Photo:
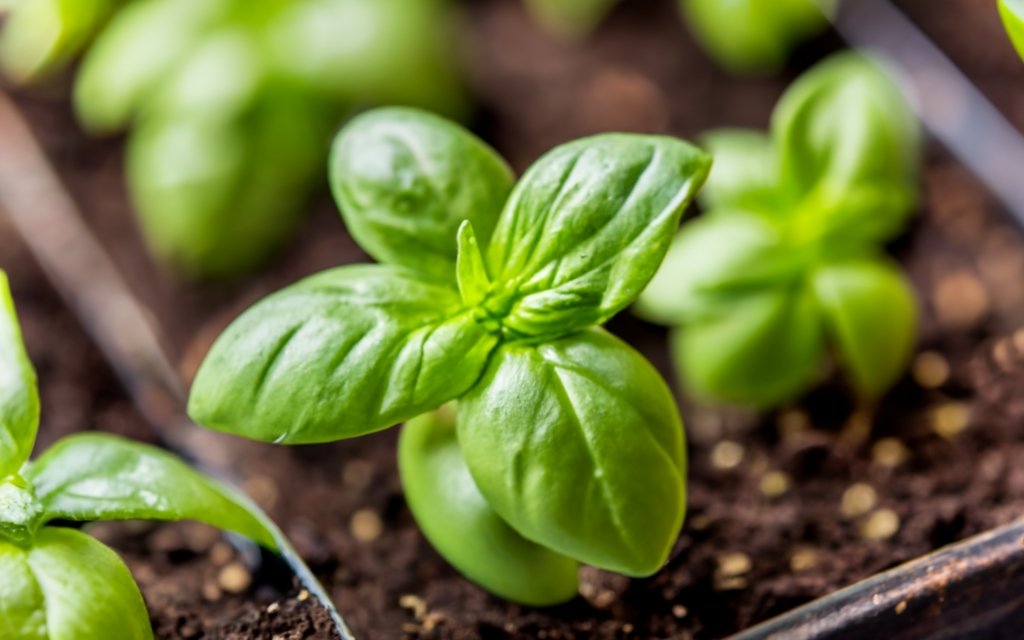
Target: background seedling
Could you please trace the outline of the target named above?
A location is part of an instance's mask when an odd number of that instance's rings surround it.
[[[760,406],[778,405],[807,389],[818,378],[826,353],[832,350],[854,386],[867,400],[876,398],[893,384],[906,366],[916,340],[916,306],[909,286],[898,267],[882,254],[882,244],[900,233],[916,203],[919,150],[917,122],[894,85],[874,62],[857,54],[841,54],[820,64],[796,82],[779,103],[773,116],[771,136],[749,131],[719,131],[708,136],[707,145],[717,161],[701,200],[708,213],[683,227],[658,275],[641,297],[637,312],[656,322],[678,327],[673,336],[675,361],[691,391],[707,399]]]
[[[202,425],[257,439],[288,443],[323,442],[377,431],[458,400],[457,407],[413,421],[402,439],[400,460],[412,510],[437,548],[472,579],[506,598],[538,605],[562,601],[574,594],[576,561],[631,575],[649,575],[662,566],[681,526],[685,503],[683,431],[672,396],[654,368],[628,346],[597,327],[634,300],[658,268],[684,209],[707,176],[709,158],[690,145],[670,137],[606,134],[561,145],[538,161],[519,181],[491,149],[452,122],[412,109],[382,109],[359,117],[340,134],[332,152],[331,183],[352,235],[383,264],[340,267],[317,274],[265,299],[236,320],[216,342],[197,374],[190,398],[190,415]],[[499,571],[514,559],[523,561],[515,572]]]

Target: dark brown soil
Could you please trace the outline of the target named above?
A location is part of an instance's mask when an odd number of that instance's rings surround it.
[[[917,287],[923,318],[920,352],[912,371],[872,415],[855,408],[839,384],[828,384],[798,404],[763,418],[683,403],[691,447],[689,517],[668,567],[650,580],[630,580],[595,571],[584,572],[580,598],[562,607],[541,610],[508,605],[466,582],[435,553],[418,532],[403,501],[394,463],[395,430],[335,445],[285,449],[243,442],[223,454],[252,496],[275,517],[322,580],[358,638],[491,638],[681,638],[723,636],[933,549],[1011,520],[1024,513],[1024,413],[1018,392],[1024,376],[1024,292],[1024,236],[963,169],[938,149],[931,150],[924,179],[925,201],[919,222],[895,249]],[[675,17],[671,0],[626,1],[587,45],[556,44],[535,32],[514,0],[475,0],[467,4],[474,35],[468,45],[473,84],[484,105],[477,128],[520,168],[559,141],[605,129],[659,131],[691,136],[717,125],[766,126],[772,105],[791,76],[836,44],[831,35],[807,46],[788,77],[754,80],[732,79],[711,67]],[[22,103],[95,229],[165,329],[170,348],[185,372],[191,371],[214,335],[245,303],[308,272],[365,258],[349,239],[329,202],[321,198],[297,243],[261,275],[241,284],[219,287],[186,285],[155,269],[142,251],[121,185],[118,145],[88,141],[77,133],[64,107],[35,98]],[[81,340],[60,346],[75,329],[49,295],[14,272],[24,306],[32,307],[30,341],[43,374],[64,389],[48,391],[47,411],[63,433],[95,423],[131,431],[137,421],[97,359]],[[168,553],[152,542],[162,528],[122,543],[138,574],[133,553],[172,578],[142,583],[151,605],[168,592],[177,604],[153,612],[163,637],[181,637],[184,626],[197,631],[192,637],[220,637],[243,624],[272,625],[276,619],[258,593],[209,605],[201,593],[218,573],[215,551]],[[899,4],[933,36],[1019,126],[1024,126],[1024,68],[1005,41],[990,0],[946,0],[939,11],[933,0],[901,0]],[[668,374],[663,331],[624,315],[610,327],[638,346]],[[272,637],[270,626],[252,626],[251,637]],[[300,614],[294,623],[309,630],[310,618]],[[289,611],[295,600],[284,600],[276,611]]]

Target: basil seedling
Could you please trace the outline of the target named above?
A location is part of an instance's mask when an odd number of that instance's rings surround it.
[[[684,142],[668,137],[614,134],[586,138],[556,148],[531,167],[519,181],[493,150],[454,123],[416,110],[393,108],[363,114],[343,129],[332,150],[331,184],[351,233],[380,264],[344,266],[317,274],[266,298],[238,318],[213,345],[193,384],[188,410],[201,425],[261,440],[289,443],[324,442],[374,432],[413,418],[401,439],[399,458],[409,504],[427,536],[449,561],[477,583],[506,598],[536,605],[565,601],[575,593],[577,561],[633,576],[653,574],[664,562],[681,526],[685,505],[683,429],[670,391],[653,367],[632,348],[597,327],[631,303],[654,274],[668,248],[682,213],[708,174],[709,157]]]
[[[918,125],[898,90],[874,62],[857,54],[840,54],[809,71],[787,91],[774,112],[771,134],[732,130],[713,133],[706,142],[717,162],[701,198],[706,214],[682,227],[660,271],[640,299],[637,312],[651,320],[679,328],[673,333],[674,360],[694,394],[708,399],[759,406],[777,405],[805,391],[819,375],[827,351],[833,351],[855,387],[867,400],[879,396],[897,380],[910,357],[916,337],[916,307],[910,287],[896,265],[882,253],[882,245],[900,232],[915,207],[919,158]]]
[[[732,72],[745,74],[775,72],[783,67],[791,50],[800,43],[824,31],[836,6],[836,0],[678,0],[680,10],[700,44],[717,63]],[[554,33],[569,37],[579,37],[591,32],[612,9],[618,0],[524,0],[538,21]]]
[[[999,0],[998,5],[1001,17],[1012,42],[1021,56],[1024,57],[1024,1],[1020,0]]]
[[[75,435],[59,441],[36,460],[28,462],[38,428],[40,409],[35,373],[23,345],[6,275],[0,270],[0,577],[0,639],[21,640],[124,638],[133,640],[153,637],[145,603],[126,566],[112,550],[80,530],[48,524],[52,521],[145,520],[194,519],[243,535],[274,551],[279,548],[278,532],[268,520],[234,492],[201,475],[176,458],[156,448],[97,433]]]

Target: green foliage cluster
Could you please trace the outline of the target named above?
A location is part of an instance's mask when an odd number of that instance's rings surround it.
[[[145,604],[126,566],[112,550],[80,530],[49,524],[53,521],[148,520],[194,519],[244,535],[273,550],[282,544],[277,529],[244,498],[196,472],[176,458],[156,448],[97,433],[75,435],[59,441],[34,461],[29,462],[41,414],[35,374],[24,348],[6,275],[0,270],[0,638],[7,640],[78,640],[96,638],[139,640],[153,637]]]
[[[678,0],[680,10],[697,39],[712,58],[723,67],[734,73],[754,74],[778,71],[783,67],[791,50],[803,41],[824,31],[828,25],[828,18],[836,9],[836,0]],[[580,37],[594,29],[616,4],[618,0],[524,0],[537,19],[555,33],[570,37]]]
[[[833,352],[855,388],[869,401],[888,389],[903,372],[916,341],[916,306],[911,289],[899,269],[881,249],[903,229],[916,204],[920,153],[917,121],[899,91],[872,59],[846,52],[820,63],[792,85],[775,110],[770,136],[754,131],[726,130],[709,135],[707,145],[717,162],[700,200],[707,213],[683,227],[657,276],[641,297],[637,308],[642,317],[680,328],[673,332],[673,355],[686,384],[703,398],[762,407],[780,404],[806,390],[819,375],[827,352]]]
[[[312,189],[317,185],[330,134],[343,115],[367,102],[413,104],[457,115],[465,106],[453,66],[448,0],[137,0],[127,3],[107,22],[85,54],[73,92],[78,117],[90,131],[105,134],[135,126],[128,143],[127,178],[145,236],[156,255],[194,277],[231,277],[260,264],[290,234]],[[82,49],[114,7],[114,0],[25,0],[15,6],[3,31],[2,58],[18,77],[39,75]],[[44,51],[37,46],[44,37],[55,41]]]
[[[451,563],[476,582],[509,599],[536,605],[561,602],[575,595],[577,561],[634,576],[651,574],[663,564],[682,524],[685,506],[685,464],[682,427],[671,392],[654,368],[636,351],[598,327],[632,302],[654,274],[670,244],[683,211],[708,174],[709,157],[681,140],[657,136],[606,134],[567,143],[544,156],[518,181],[496,152],[454,123],[416,110],[395,108],[367,112],[350,123],[334,143],[330,182],[350,232],[380,264],[344,266],[317,274],[266,298],[239,317],[214,344],[193,384],[188,411],[201,425],[261,440],[290,443],[320,442],[364,435],[407,420],[398,457],[410,507],[429,539]]]

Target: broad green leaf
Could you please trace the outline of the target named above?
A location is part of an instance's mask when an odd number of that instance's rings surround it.
[[[81,434],[62,439],[31,464],[26,475],[34,485],[46,518],[81,521],[114,520],[197,520],[247,537],[272,550],[278,549],[274,534],[268,527],[264,516],[256,512],[231,490],[202,475],[174,456],[156,448],[105,434]]]
[[[492,149],[457,124],[426,112],[405,108],[385,108],[361,115],[348,124],[337,138],[331,154],[330,179],[335,198],[351,234],[369,254],[381,262],[412,268],[445,282],[454,281],[457,252],[456,234],[462,221],[470,220],[481,247],[486,247],[515,180],[510,168]]]
[[[464,310],[456,289],[438,285],[416,272],[383,265],[360,265],[333,269],[306,279],[265,299],[240,316],[217,341],[198,372],[190,397],[189,413],[196,421],[208,427],[256,439],[290,443],[323,442],[370,433],[431,410],[462,394],[477,381],[497,340],[473,319],[473,311]]]
[[[107,18],[124,0],[28,0],[13,4],[0,32],[0,65],[8,76],[17,82],[24,83],[40,81],[62,69],[85,47]]]
[[[904,371],[916,344],[917,309],[912,290],[897,266],[876,258],[827,264],[817,269],[813,277],[813,287],[829,328],[836,341],[841,362],[859,391],[869,398],[878,397],[894,384]]]
[[[510,343],[498,349],[481,381],[458,401],[458,439],[475,482],[493,509],[525,538],[587,564],[633,576],[651,575],[663,565],[679,533],[685,509],[685,462],[682,425],[672,396],[662,378],[642,356],[601,329],[591,329],[563,339],[534,346]]]
[[[1019,54],[1024,58],[1024,0],[999,0],[998,5],[1000,13],[1005,27],[1011,39]]]
[[[135,2],[121,11],[91,48],[84,59],[75,84],[74,99],[77,115],[85,127],[95,132],[111,132],[124,128],[148,103],[167,77],[199,42],[206,31],[225,20],[233,4],[233,0],[150,0],[145,2]],[[233,78],[224,78],[229,85]]]
[[[11,640],[51,640],[47,634],[45,605],[42,593],[28,564],[28,553],[24,548],[11,544],[0,539],[0,617],[0,638]]]
[[[702,152],[681,140],[665,137],[628,134],[603,134],[559,146],[532,166],[515,188],[496,228],[487,256],[489,272],[498,290],[486,306],[502,318],[508,334],[538,338],[564,335],[604,322],[633,301],[656,272],[676,231],[683,212],[707,176],[711,160]]]
[[[822,32],[828,27],[827,14],[836,0],[679,0],[680,6],[697,38],[710,55],[723,67],[735,73],[771,73],[783,69],[790,51],[803,40]]]
[[[842,223],[848,223],[849,207],[845,201],[852,189],[892,190],[902,195],[891,200],[892,207],[885,209],[870,208],[859,212],[866,221],[879,216],[895,219],[893,223],[882,226],[889,229],[899,228],[912,210],[912,196],[916,192],[917,168],[920,161],[919,132],[915,117],[899,90],[876,62],[859,54],[847,53],[834,56],[805,74],[789,89],[776,108],[773,118],[773,132],[781,154],[783,186],[793,199],[808,198],[811,204],[805,214],[814,226],[829,226],[832,213],[838,210]],[[885,198],[876,199],[876,204],[888,202]]]
[[[560,36],[577,38],[584,36],[594,29],[616,4],[617,0],[523,0],[529,9],[544,26]]]
[[[75,530],[51,527],[45,527],[38,532],[33,545],[27,552],[27,563],[43,595],[49,640],[80,640],[98,638],[106,640],[147,640],[153,637],[147,610],[139,590],[127,568],[114,552],[88,535]]]
[[[329,122],[325,114],[302,99],[286,94],[268,96],[240,119],[227,122],[198,116],[149,119],[136,130],[129,141],[127,168],[129,185],[147,241],[154,252],[167,262],[193,277],[232,277],[262,262],[291,235],[313,184],[316,169],[326,151],[320,147]]]
[[[40,415],[40,406],[35,372],[26,353],[6,274],[0,269],[0,481],[17,472],[30,455],[34,443]]]
[[[676,237],[658,272],[638,300],[635,311],[643,318],[662,324],[673,325],[697,319],[703,315],[720,313],[733,302],[735,295],[756,288],[801,278],[815,257],[812,250],[790,245],[779,227],[760,217],[743,213],[721,212],[714,215],[706,215],[687,224]]]
[[[467,111],[465,92],[457,66],[459,35],[457,17],[449,0],[304,0],[300,2],[278,2],[279,8],[266,26],[263,50],[276,64],[284,76],[294,79],[327,98],[346,104],[415,105],[451,117],[462,117]]]
[[[725,208],[757,212],[772,211],[779,207],[778,194],[779,173],[776,148],[768,135],[757,131],[737,129],[721,129],[702,137],[702,145],[714,159],[708,180],[697,197],[705,209]]]
[[[799,288],[777,287],[736,297],[732,304],[676,330],[672,337],[672,349],[675,360],[688,389],[700,398],[768,408],[791,399],[811,384],[821,368],[824,351],[824,328],[814,298]]]
[[[19,474],[0,480],[0,538],[5,538],[18,544],[25,544],[30,541],[37,527],[45,516],[31,484],[27,482]]]
[[[509,600],[533,606],[547,606],[571,600],[577,594],[578,566],[576,562],[523,538],[495,513],[477,487],[465,463],[456,440],[454,407],[447,406],[436,412],[420,416],[408,422],[403,429],[399,444],[399,465],[407,502],[423,533],[443,556],[463,574],[489,591]]]

